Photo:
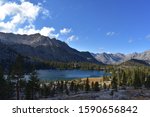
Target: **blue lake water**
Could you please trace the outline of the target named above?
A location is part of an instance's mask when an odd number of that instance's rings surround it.
[[[62,80],[77,79],[81,78],[94,77],[100,77],[104,75],[106,73],[102,71],[90,70],[38,70],[37,73],[38,71],[38,75],[40,79],[45,80]]]

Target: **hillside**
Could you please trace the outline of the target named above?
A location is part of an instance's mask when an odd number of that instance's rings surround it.
[[[149,63],[146,62],[146,61],[134,59],[130,59],[132,60],[129,60],[120,64],[122,66],[150,66]]]
[[[34,58],[39,59],[43,61],[50,61],[67,62],[85,62],[101,64],[103,63],[97,61],[89,52],[81,52],[68,46],[66,43],[56,39],[51,39],[48,37],[43,36],[39,34],[27,35],[21,35],[9,33],[0,33],[0,47],[4,49],[1,49],[0,52],[0,61],[8,59],[13,61],[14,58],[15,60],[16,55],[20,54],[21,55],[25,57],[27,57],[31,59]]]

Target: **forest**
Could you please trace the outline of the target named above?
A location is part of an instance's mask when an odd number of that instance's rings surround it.
[[[109,73],[112,75],[108,76],[104,75],[103,78],[103,83],[97,82],[99,81],[94,82],[90,82],[89,78],[83,81],[81,80],[68,80],[64,81],[60,80],[56,81],[43,81],[38,78],[38,75],[34,66],[31,69],[30,73],[28,73],[29,75],[29,79],[26,79],[25,76],[27,73],[25,72],[24,61],[23,57],[19,56],[18,56],[15,61],[12,65],[8,71],[6,76],[6,73],[4,69],[5,68],[0,67],[0,99],[3,100],[32,100],[45,99],[60,96],[66,95],[69,96],[78,94],[83,93],[87,94],[93,92],[110,91],[110,95],[112,95],[120,90],[127,90],[128,87],[131,87],[136,90],[140,89],[142,90],[146,89],[150,89],[150,67],[140,66],[125,67],[121,66],[114,65],[112,66],[100,65],[88,63],[69,63],[65,64],[60,62],[51,62],[47,63],[51,68],[68,69],[78,69],[103,70],[107,73]],[[104,81],[109,81],[112,83],[108,85],[107,85]]]

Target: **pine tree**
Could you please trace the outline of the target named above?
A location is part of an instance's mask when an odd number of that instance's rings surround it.
[[[18,55],[20,56],[17,56],[16,60],[13,66],[12,67],[11,74],[11,78],[15,80],[16,80],[16,90],[17,100],[21,99],[20,98],[20,78],[21,80],[24,76],[24,72],[23,65],[24,61],[22,56]]]
[[[105,89],[106,91],[107,87],[105,82],[103,85],[103,89]]]
[[[123,70],[122,77],[122,85],[125,86],[127,85],[127,78],[125,72]]]
[[[118,82],[116,77],[114,75],[111,83],[112,87],[112,90],[113,88],[116,92],[118,89],[118,83],[116,82]]]
[[[75,93],[76,95],[79,90],[79,85],[77,83],[74,87],[74,88]]]
[[[95,82],[94,87],[94,91],[100,91],[99,84],[98,82]]]
[[[60,93],[63,93],[64,89],[64,81],[61,81],[60,86],[60,90],[59,88]]]
[[[135,76],[134,74],[135,77],[134,78],[133,85],[135,89],[141,88],[142,86],[142,85],[139,73],[139,69],[135,71]]]
[[[68,85],[67,87],[68,82],[66,80],[64,87],[66,95],[70,95],[69,94]]]
[[[71,81],[70,87],[70,91],[73,92],[74,91],[74,87],[75,85],[74,81]]]
[[[13,99],[14,93],[14,86],[12,82],[8,79],[4,78],[4,72],[1,66],[0,67],[0,100],[2,100]]]
[[[148,76],[145,82],[145,87],[148,89],[150,89],[150,76]]]
[[[93,91],[94,89],[94,82],[92,80],[91,87]]]
[[[0,66],[0,100],[2,100],[6,99],[7,95],[6,92],[6,90],[7,86],[6,88],[7,83],[5,79],[4,78],[3,70]]]
[[[39,81],[36,71],[35,70],[30,74],[30,78],[27,84],[26,89],[26,99],[36,99],[37,98],[36,95],[39,91],[40,85],[39,86]]]
[[[89,79],[87,77],[85,85],[85,90],[86,92],[90,91]]]

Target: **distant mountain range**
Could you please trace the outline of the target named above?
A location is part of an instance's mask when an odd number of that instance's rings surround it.
[[[148,63],[150,63],[150,50],[148,51],[147,51],[140,53],[136,53],[135,51],[135,53],[124,55],[126,54],[118,53],[114,54],[110,53],[93,54],[92,52],[92,54],[99,62],[103,62],[105,64],[119,64],[129,60],[134,59],[144,61]]]
[[[103,64],[102,62],[98,62],[89,52],[81,52],[68,46],[66,43],[56,39],[51,39],[48,37],[43,36],[39,34],[27,35],[23,35],[8,33],[4,33],[0,32],[0,63],[3,64],[5,63],[9,64],[9,63],[14,61],[17,55],[19,54],[23,56],[28,58],[29,61],[33,61],[34,59],[38,59],[44,61],[50,61],[69,62],[87,62],[94,63]]]

